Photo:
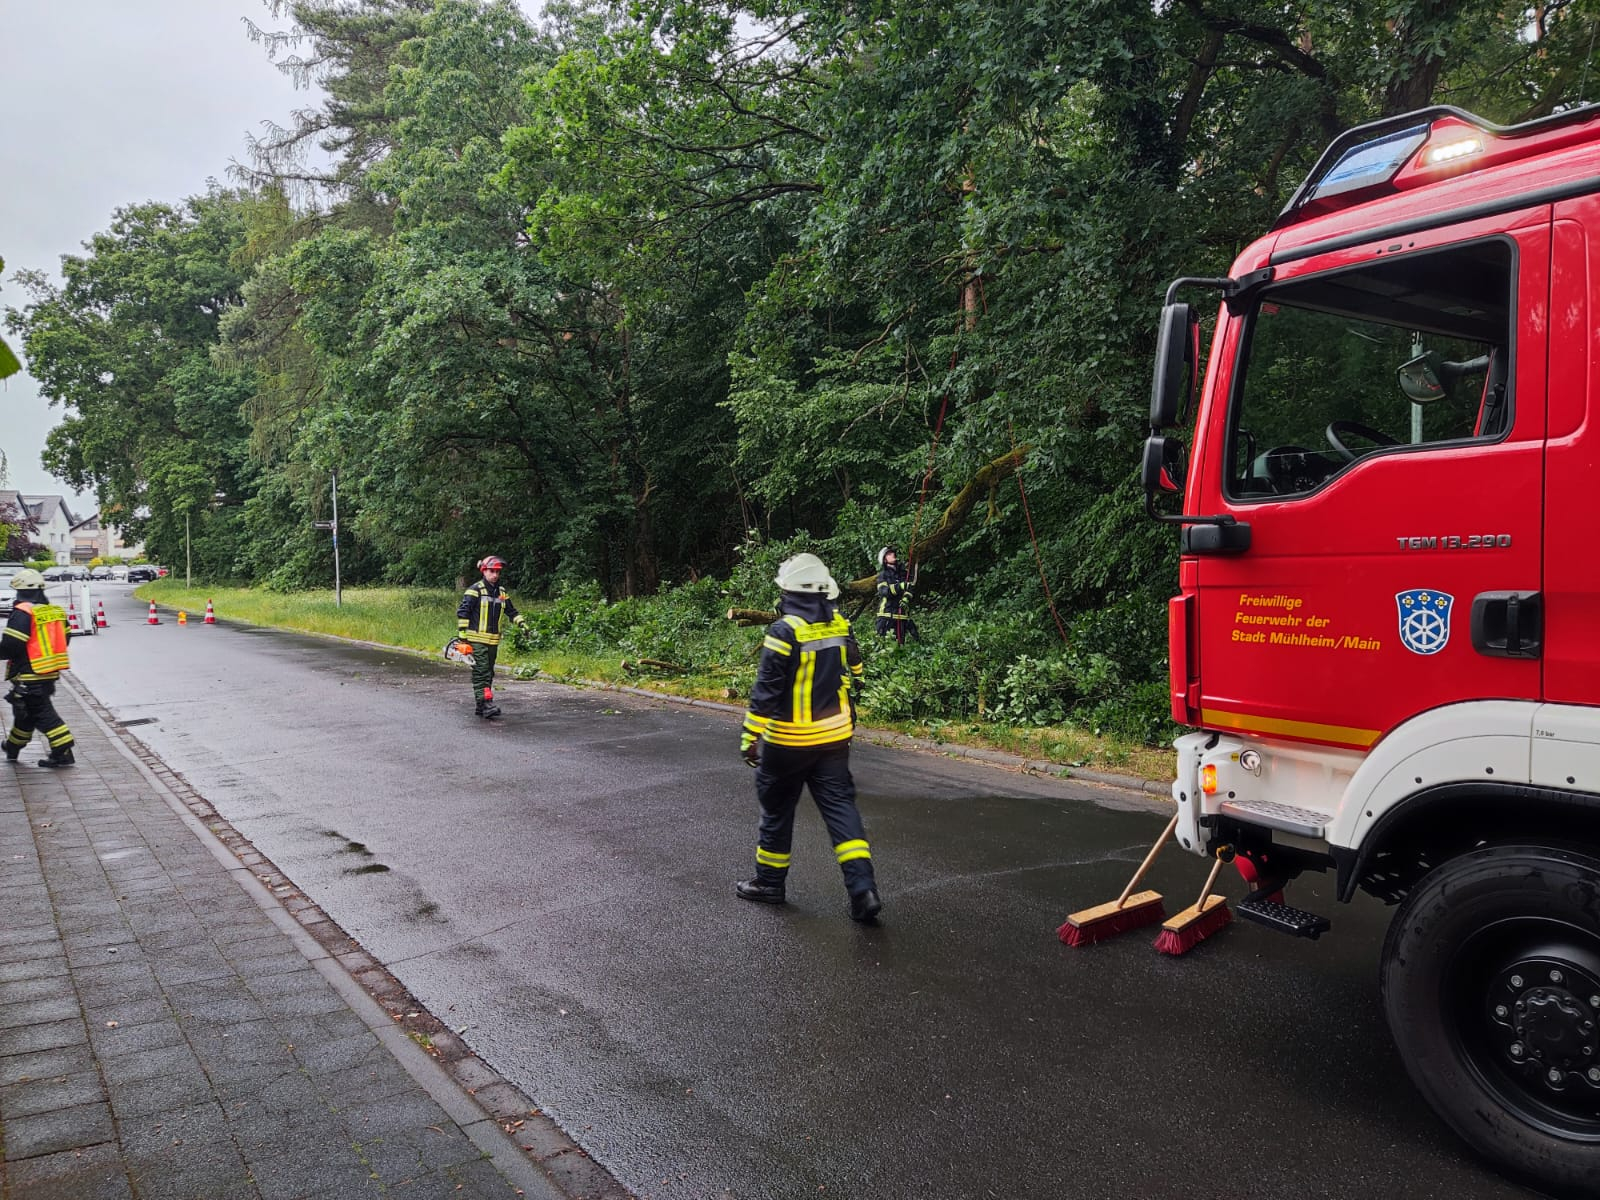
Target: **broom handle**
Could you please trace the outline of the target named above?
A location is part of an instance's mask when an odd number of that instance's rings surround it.
[[[1149,869],[1159,853],[1173,833],[1179,820],[1179,814],[1175,812],[1168,824],[1126,886],[1116,902],[1116,907],[1120,908]]]
[[[1223,864],[1223,860],[1218,856],[1202,888],[1196,904],[1196,908],[1203,908]]]

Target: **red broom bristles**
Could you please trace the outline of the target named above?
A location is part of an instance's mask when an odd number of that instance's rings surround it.
[[[1233,915],[1226,903],[1218,903],[1190,921],[1181,929],[1165,927],[1155,940],[1154,947],[1160,953],[1171,955],[1184,954],[1202,941],[1219,931],[1232,921]]]
[[[1129,904],[1106,915],[1086,919],[1080,925],[1071,917],[1058,928],[1058,937],[1065,945],[1074,947],[1091,944],[1149,924],[1165,920],[1166,915],[1162,899],[1158,895],[1152,900],[1136,904]]]

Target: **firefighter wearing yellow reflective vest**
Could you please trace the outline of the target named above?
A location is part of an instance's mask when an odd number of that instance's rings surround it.
[[[851,919],[871,923],[881,910],[870,850],[856,803],[848,756],[855,719],[853,690],[862,676],[862,657],[849,625],[833,602],[839,591],[826,566],[813,554],[800,554],[782,563],[775,581],[782,590],[778,619],[768,628],[741,738],[741,755],[757,769],[756,788],[761,813],[755,877],[736,883],[736,894],[749,901],[784,904],[796,810],[802,789],[808,786],[828,831],[848,894]]]
[[[519,625],[525,621],[508,595],[499,584],[505,561],[492,554],[477,563],[483,578],[466,590],[458,606],[458,637],[472,644],[473,650],[472,683],[476,704],[475,715],[487,719],[499,718],[502,710],[494,703],[493,673],[501,636],[502,620],[506,618]]]
[[[43,733],[49,745],[48,757],[38,760],[40,767],[63,768],[74,764],[74,738],[52,702],[58,675],[68,668],[68,619],[65,611],[47,601],[44,578],[38,571],[23,569],[10,581],[17,594],[10,617],[0,637],[0,657],[6,661],[5,677],[12,687],[8,697],[12,706],[13,724],[2,746],[6,759],[16,762],[36,731]]]

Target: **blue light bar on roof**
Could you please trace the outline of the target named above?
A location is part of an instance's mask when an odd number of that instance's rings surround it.
[[[1431,126],[1424,124],[1383,136],[1355,147],[1342,156],[1317,184],[1309,199],[1323,199],[1385,182],[1393,176],[1427,138]]]

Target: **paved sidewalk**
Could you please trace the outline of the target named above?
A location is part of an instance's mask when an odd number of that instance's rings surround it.
[[[37,768],[42,741],[27,749],[19,766],[0,762],[0,1196],[5,1200],[157,1200],[333,1200],[344,1197],[560,1197],[487,1113],[414,1044],[254,877],[63,687],[56,701],[78,740],[77,767],[60,772]]]

